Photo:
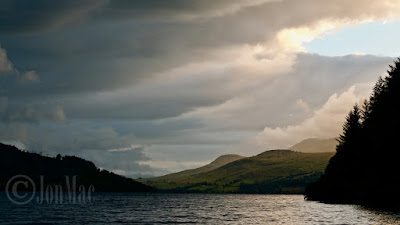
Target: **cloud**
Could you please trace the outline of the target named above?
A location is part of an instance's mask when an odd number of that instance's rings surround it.
[[[37,15],[50,16],[46,21],[55,21],[47,11],[73,18],[78,18],[72,12],[79,11],[79,6],[93,8],[84,15],[85,19],[65,28],[61,26],[56,32],[47,32],[26,38],[24,35],[10,34],[0,37],[0,43],[7,45],[7,49],[14,54],[15,63],[35,65],[35,70],[40,76],[43,85],[26,89],[23,94],[31,96],[36,95],[64,94],[108,91],[140,85],[144,82],[152,81],[157,74],[192,63],[217,60],[214,53],[224,49],[247,45],[254,46],[258,44],[263,45],[275,39],[278,33],[288,46],[293,48],[293,40],[297,46],[300,42],[309,40],[319,33],[348,24],[356,24],[363,21],[392,18],[400,10],[390,1],[351,1],[336,1],[324,2],[307,0],[303,1],[287,1],[219,1],[195,3],[184,1],[172,1],[167,4],[162,1],[111,1],[97,5],[90,1],[79,3],[53,3],[49,7],[38,6],[31,10],[16,8],[7,9],[10,15],[18,15],[33,11],[45,11]],[[203,19],[174,20],[175,15],[197,15]],[[7,24],[20,30],[28,30],[25,25],[11,19]],[[220,16],[210,16],[210,12],[224,11],[232,7],[237,9],[227,13],[215,13]],[[238,60],[227,53],[224,57],[226,62]],[[22,95],[11,86],[8,91],[11,95]],[[115,18],[122,13],[128,20]],[[47,26],[37,22],[39,28]]]
[[[13,0],[2,0],[0,4],[1,11],[0,15],[0,19],[2,22],[0,25],[0,33],[25,32],[33,32],[51,29],[58,28],[81,19],[84,15],[94,8],[106,2],[102,0],[83,0],[78,2],[62,1],[41,0],[33,2],[28,0],[19,1],[17,5]]]
[[[0,77],[2,82],[0,84],[0,98],[8,98],[9,90],[15,90],[23,93],[23,88],[21,91],[21,84],[29,84],[36,83],[41,80],[35,70],[31,70],[20,72],[8,58],[6,50],[0,47]]]
[[[296,125],[291,125],[284,127],[277,127],[275,128],[265,127],[263,131],[255,137],[254,141],[258,148],[270,149],[281,148],[287,148],[291,145],[301,141],[301,140],[312,137],[327,138],[338,137],[342,131],[342,126],[345,121],[345,117],[352,108],[355,103],[361,104],[365,96],[360,96],[356,94],[356,86],[352,86],[346,91],[340,94],[340,95],[336,93],[332,95],[322,107],[314,111],[313,116]]]
[[[20,81],[25,84],[30,83],[34,83],[40,81],[40,79],[37,73],[35,73],[37,72],[32,70],[30,71],[24,72],[20,77]]]
[[[36,124],[14,123],[5,124],[0,122],[0,141],[12,144],[18,143],[18,146],[23,146],[26,151],[41,152],[42,154],[54,157],[56,154],[69,155],[73,155],[91,160],[99,167],[110,170],[122,172],[126,175],[131,177],[148,176],[158,171],[142,163],[151,159],[144,154],[144,147],[135,144],[135,137],[131,134],[121,134],[110,127],[104,126],[95,126],[91,123],[74,121],[63,124],[45,123]]]
[[[7,109],[8,105],[8,98],[4,97],[0,97],[0,113],[4,113]]]
[[[179,21],[206,20],[215,17],[221,17],[229,14],[233,14],[247,7],[257,6],[267,2],[272,2],[277,0],[218,0],[220,1],[204,0],[199,2],[180,0],[171,0],[167,2],[158,0],[145,1],[135,0],[111,0],[104,7],[100,7],[94,14],[94,16],[104,16],[108,19],[126,20],[153,21]]]
[[[394,59],[389,58],[370,56],[356,56],[328,57],[311,54],[305,54],[301,53],[295,55],[297,56],[293,63],[285,68],[289,68],[276,76],[274,69],[265,69],[264,75],[254,80],[256,86],[252,86],[244,91],[236,90],[230,99],[221,104],[207,107],[200,107],[190,112],[184,114],[180,117],[188,119],[191,118],[204,123],[203,126],[215,131],[220,130],[253,131],[257,131],[262,129],[266,126],[270,127],[287,126],[302,120],[310,116],[313,110],[320,108],[331,95],[335,93],[341,93],[357,83],[364,83],[375,82],[379,76],[388,68],[388,64]],[[223,92],[228,90],[222,88]]]
[[[198,2],[179,0],[171,0],[167,2],[158,0],[145,1],[129,0],[84,0],[77,2],[41,0],[34,3],[28,1],[24,1],[17,4],[10,0],[5,0],[0,3],[1,11],[0,18],[3,22],[0,26],[0,32],[6,33],[23,32],[42,32],[50,30],[59,29],[78,22],[82,20],[91,18],[95,20],[106,21],[154,21],[161,22],[170,21],[205,20],[215,17],[221,17],[228,14],[233,14],[244,8],[260,5],[263,3],[276,1],[274,0],[229,0],[231,1],[223,0],[216,1],[206,0]],[[26,18],[29,18],[28,23]]]
[[[144,147],[138,147],[127,150],[121,151],[106,151],[90,150],[80,152],[77,154],[81,157],[90,159],[99,167],[107,169],[126,176],[135,178],[140,177],[153,175],[157,170],[149,166],[142,163],[151,159],[144,155]]]
[[[0,47],[0,74],[1,76],[2,72],[9,72],[13,70],[13,66],[11,62],[9,60],[7,56],[7,54],[5,50]]]
[[[301,109],[305,111],[309,111],[310,109],[309,105],[304,101],[302,100],[304,99],[300,99],[296,100],[296,103],[300,108]]]
[[[13,122],[19,122],[38,123],[43,120],[47,120],[55,122],[62,122],[66,121],[66,116],[63,109],[60,105],[37,104],[25,105],[27,106],[16,105],[9,102],[7,97],[0,97],[0,122],[12,123]]]

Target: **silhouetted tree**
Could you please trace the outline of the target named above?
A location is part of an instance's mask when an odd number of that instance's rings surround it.
[[[357,144],[361,134],[361,112],[357,104],[352,108],[354,109],[348,113],[350,114],[347,115],[345,124],[343,126],[343,134],[340,135],[339,140],[338,138],[339,143],[337,147],[337,151],[340,152],[345,148],[348,147],[353,147],[354,144]]]
[[[329,202],[350,202],[366,204],[392,205],[399,205],[400,199],[400,163],[398,162],[400,157],[400,152],[398,140],[400,124],[400,118],[398,115],[398,108],[400,108],[400,57],[388,71],[388,75],[384,78],[380,77],[374,87],[369,100],[365,100],[361,109],[356,105],[348,115],[345,122],[342,135],[338,138],[337,152],[331,159],[325,171],[325,174],[315,183],[309,186],[306,190],[306,198],[312,200],[317,200]]]
[[[369,118],[371,114],[371,104],[369,100],[365,99],[362,106],[361,113],[362,126],[364,127],[366,122]]]

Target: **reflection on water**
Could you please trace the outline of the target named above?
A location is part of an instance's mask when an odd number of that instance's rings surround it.
[[[144,194],[122,193],[97,193],[93,204],[77,205],[39,204],[35,203],[19,206],[11,204],[4,194],[0,194],[0,224],[7,223],[11,224],[36,223],[61,224],[126,223],[138,223],[161,224],[169,223],[228,224],[400,224],[400,213],[396,212],[372,210],[352,205],[331,205],[314,202],[304,201],[302,195],[228,195],[206,194]]]

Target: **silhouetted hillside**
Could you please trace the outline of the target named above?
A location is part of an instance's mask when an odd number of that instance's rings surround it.
[[[62,157],[59,155],[55,158],[47,157],[34,153],[25,152],[20,150],[13,146],[7,145],[0,143],[0,187],[3,191],[6,184],[10,178],[16,175],[25,175],[31,178],[39,188],[40,176],[44,176],[45,185],[50,184],[65,185],[65,175],[70,177],[77,176],[77,185],[83,185],[86,187],[93,185],[96,192],[107,191],[114,192],[143,192],[152,191],[153,189],[141,183],[137,182],[132,179],[117,175],[108,171],[98,169],[92,162],[73,156],[66,156]]]
[[[171,192],[194,192],[217,193],[294,193],[298,194],[303,193],[306,186],[315,181],[320,177],[329,160],[335,153],[302,153],[285,150],[273,150],[264,152],[256,156],[237,159],[229,163],[211,170],[186,176],[175,176],[178,174],[187,173],[184,171],[179,173],[148,179],[139,179],[138,181],[151,185],[162,191]],[[204,167],[209,168],[214,162]]]
[[[346,122],[343,127],[343,134],[340,136],[336,154],[330,161],[323,176],[315,183],[307,188],[306,195],[307,199],[328,202],[371,204],[381,206],[399,206],[400,194],[400,165],[399,161],[400,157],[400,151],[397,138],[399,137],[400,119],[399,113],[400,103],[400,61],[397,60],[394,67],[390,66],[387,77],[379,79],[375,86],[372,94],[370,98],[366,100],[361,108],[356,105],[346,118]]]

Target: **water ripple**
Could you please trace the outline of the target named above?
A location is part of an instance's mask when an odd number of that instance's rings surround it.
[[[145,194],[123,193],[95,193],[95,203],[83,205],[69,204],[65,205],[32,203],[20,206],[14,205],[4,196],[0,194],[0,224],[136,224],[267,224],[363,224],[400,224],[400,213],[396,212],[367,209],[359,206],[349,205],[331,205],[314,202],[304,201],[302,195],[236,195],[200,194]]]

